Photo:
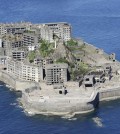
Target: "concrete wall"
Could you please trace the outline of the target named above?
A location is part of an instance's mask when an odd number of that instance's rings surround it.
[[[0,71],[0,80],[9,85],[13,88],[17,87],[16,86],[16,79],[11,76],[12,75],[6,74],[8,73],[4,71]]]
[[[30,95],[28,95],[24,92],[22,93],[22,97],[21,101],[26,112],[27,110],[28,114],[30,112],[36,114],[54,114],[58,115],[73,114],[87,113],[93,111],[97,105],[99,101],[99,96],[97,92],[97,95],[93,96],[93,97],[90,101],[86,102],[81,102],[81,99],[71,98],[69,98],[69,99],[65,97],[63,98],[60,97],[54,98],[53,97],[49,99],[50,98],[44,99],[44,96],[43,99],[35,100],[36,99],[32,100],[33,99],[28,96]]]
[[[100,101],[113,99],[120,98],[120,86],[119,88],[115,88],[104,91],[100,91],[99,93],[99,97]]]
[[[37,88],[35,89],[39,88],[39,84],[36,82],[26,81],[22,81],[17,79],[13,76],[12,76],[5,71],[0,71],[0,81],[2,81],[7,84],[11,86],[14,90],[18,91],[22,91],[28,88],[35,87]]]

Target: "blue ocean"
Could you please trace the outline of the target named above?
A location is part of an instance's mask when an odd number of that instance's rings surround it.
[[[117,60],[120,60],[120,0],[58,0],[0,0],[0,22],[6,23],[11,22],[16,22],[25,21],[34,23],[55,22],[59,22],[59,21],[71,23],[73,36],[81,38],[85,41],[105,50],[105,52],[110,53],[115,52],[116,54]],[[21,95],[12,91],[3,83],[1,81],[0,86],[0,134],[108,134],[106,133],[113,134],[120,134],[120,100],[109,101],[100,103],[99,107],[93,112],[88,114],[82,115],[78,115],[71,120],[63,118],[56,116],[45,116],[41,115],[31,116],[26,115],[21,107],[20,108],[17,100]],[[101,126],[94,120],[97,116],[101,120]]]

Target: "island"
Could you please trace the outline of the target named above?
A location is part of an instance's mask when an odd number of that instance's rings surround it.
[[[33,24],[30,22],[20,22],[18,23],[1,23],[0,26],[0,80],[4,82],[10,86],[14,91],[20,91],[22,94],[21,98],[19,99],[20,103],[25,111],[30,114],[58,115],[72,115],[86,113],[94,111],[101,101],[113,99],[120,98],[120,62],[116,60],[115,53],[107,54],[103,50],[92,45],[86,42],[80,38],[76,38],[72,36],[72,25],[66,22],[49,23]]]

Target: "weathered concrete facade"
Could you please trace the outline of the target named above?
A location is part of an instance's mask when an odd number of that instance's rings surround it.
[[[46,71],[46,83],[49,85],[57,83],[62,83],[67,81],[67,73],[68,65],[64,63],[65,64],[59,64],[61,63],[57,64],[47,64],[45,69]]]
[[[25,64],[23,63],[24,62],[11,60],[7,62],[7,73],[12,75],[21,80],[32,81],[41,82],[39,81],[43,80],[43,68],[41,66],[37,66]]]

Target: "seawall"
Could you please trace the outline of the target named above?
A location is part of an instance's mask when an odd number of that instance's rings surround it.
[[[88,113],[94,110],[101,100],[102,101],[114,99],[120,98],[120,87],[116,88],[113,88],[104,90],[100,90],[98,91],[93,95],[85,102],[84,103],[82,102],[81,101],[82,98],[70,98],[68,99],[59,97],[57,98],[51,98],[44,96],[42,96],[37,100],[32,99],[25,91],[25,89],[31,89],[31,91],[38,89],[39,91],[39,84],[35,82],[27,81],[22,81],[15,78],[9,74],[5,71],[1,70],[3,71],[0,71],[0,80],[9,85],[16,91],[22,91],[22,95],[21,102],[23,106],[23,107],[28,113],[41,114],[51,114],[56,115],[75,114],[79,114]]]
[[[120,98],[120,87],[116,88],[113,88],[105,90],[99,91],[99,100],[102,101],[115,99]]]
[[[28,88],[35,87],[35,88],[39,88],[39,84],[37,82],[25,81],[16,79],[15,77],[7,73],[6,71],[2,70],[0,72],[0,81],[2,81],[7,84],[10,85],[11,88],[16,91],[22,91]]]
[[[22,96],[22,101],[21,101],[25,110],[29,113],[29,112],[35,114],[52,114],[57,115],[74,114],[79,114],[88,113],[94,110],[101,101],[110,100],[120,98],[120,87],[116,88],[113,88],[105,90],[102,90],[98,92],[95,93],[93,97],[90,98],[89,101],[83,103],[79,100],[81,99],[72,99],[71,97],[71,100],[67,99],[63,99],[59,98],[55,99],[54,98],[44,99],[44,97],[38,101],[33,100],[28,96],[24,92]]]
[[[79,114],[88,113],[94,110],[99,102],[99,93],[96,93],[92,95],[91,96],[88,100],[84,101],[81,101],[81,98],[73,97],[56,97],[42,96],[38,98],[40,99],[34,99],[24,92],[23,92],[21,100],[21,102],[26,112],[34,114],[39,114],[56,115],[66,115],[71,114],[69,115],[75,114]]]

